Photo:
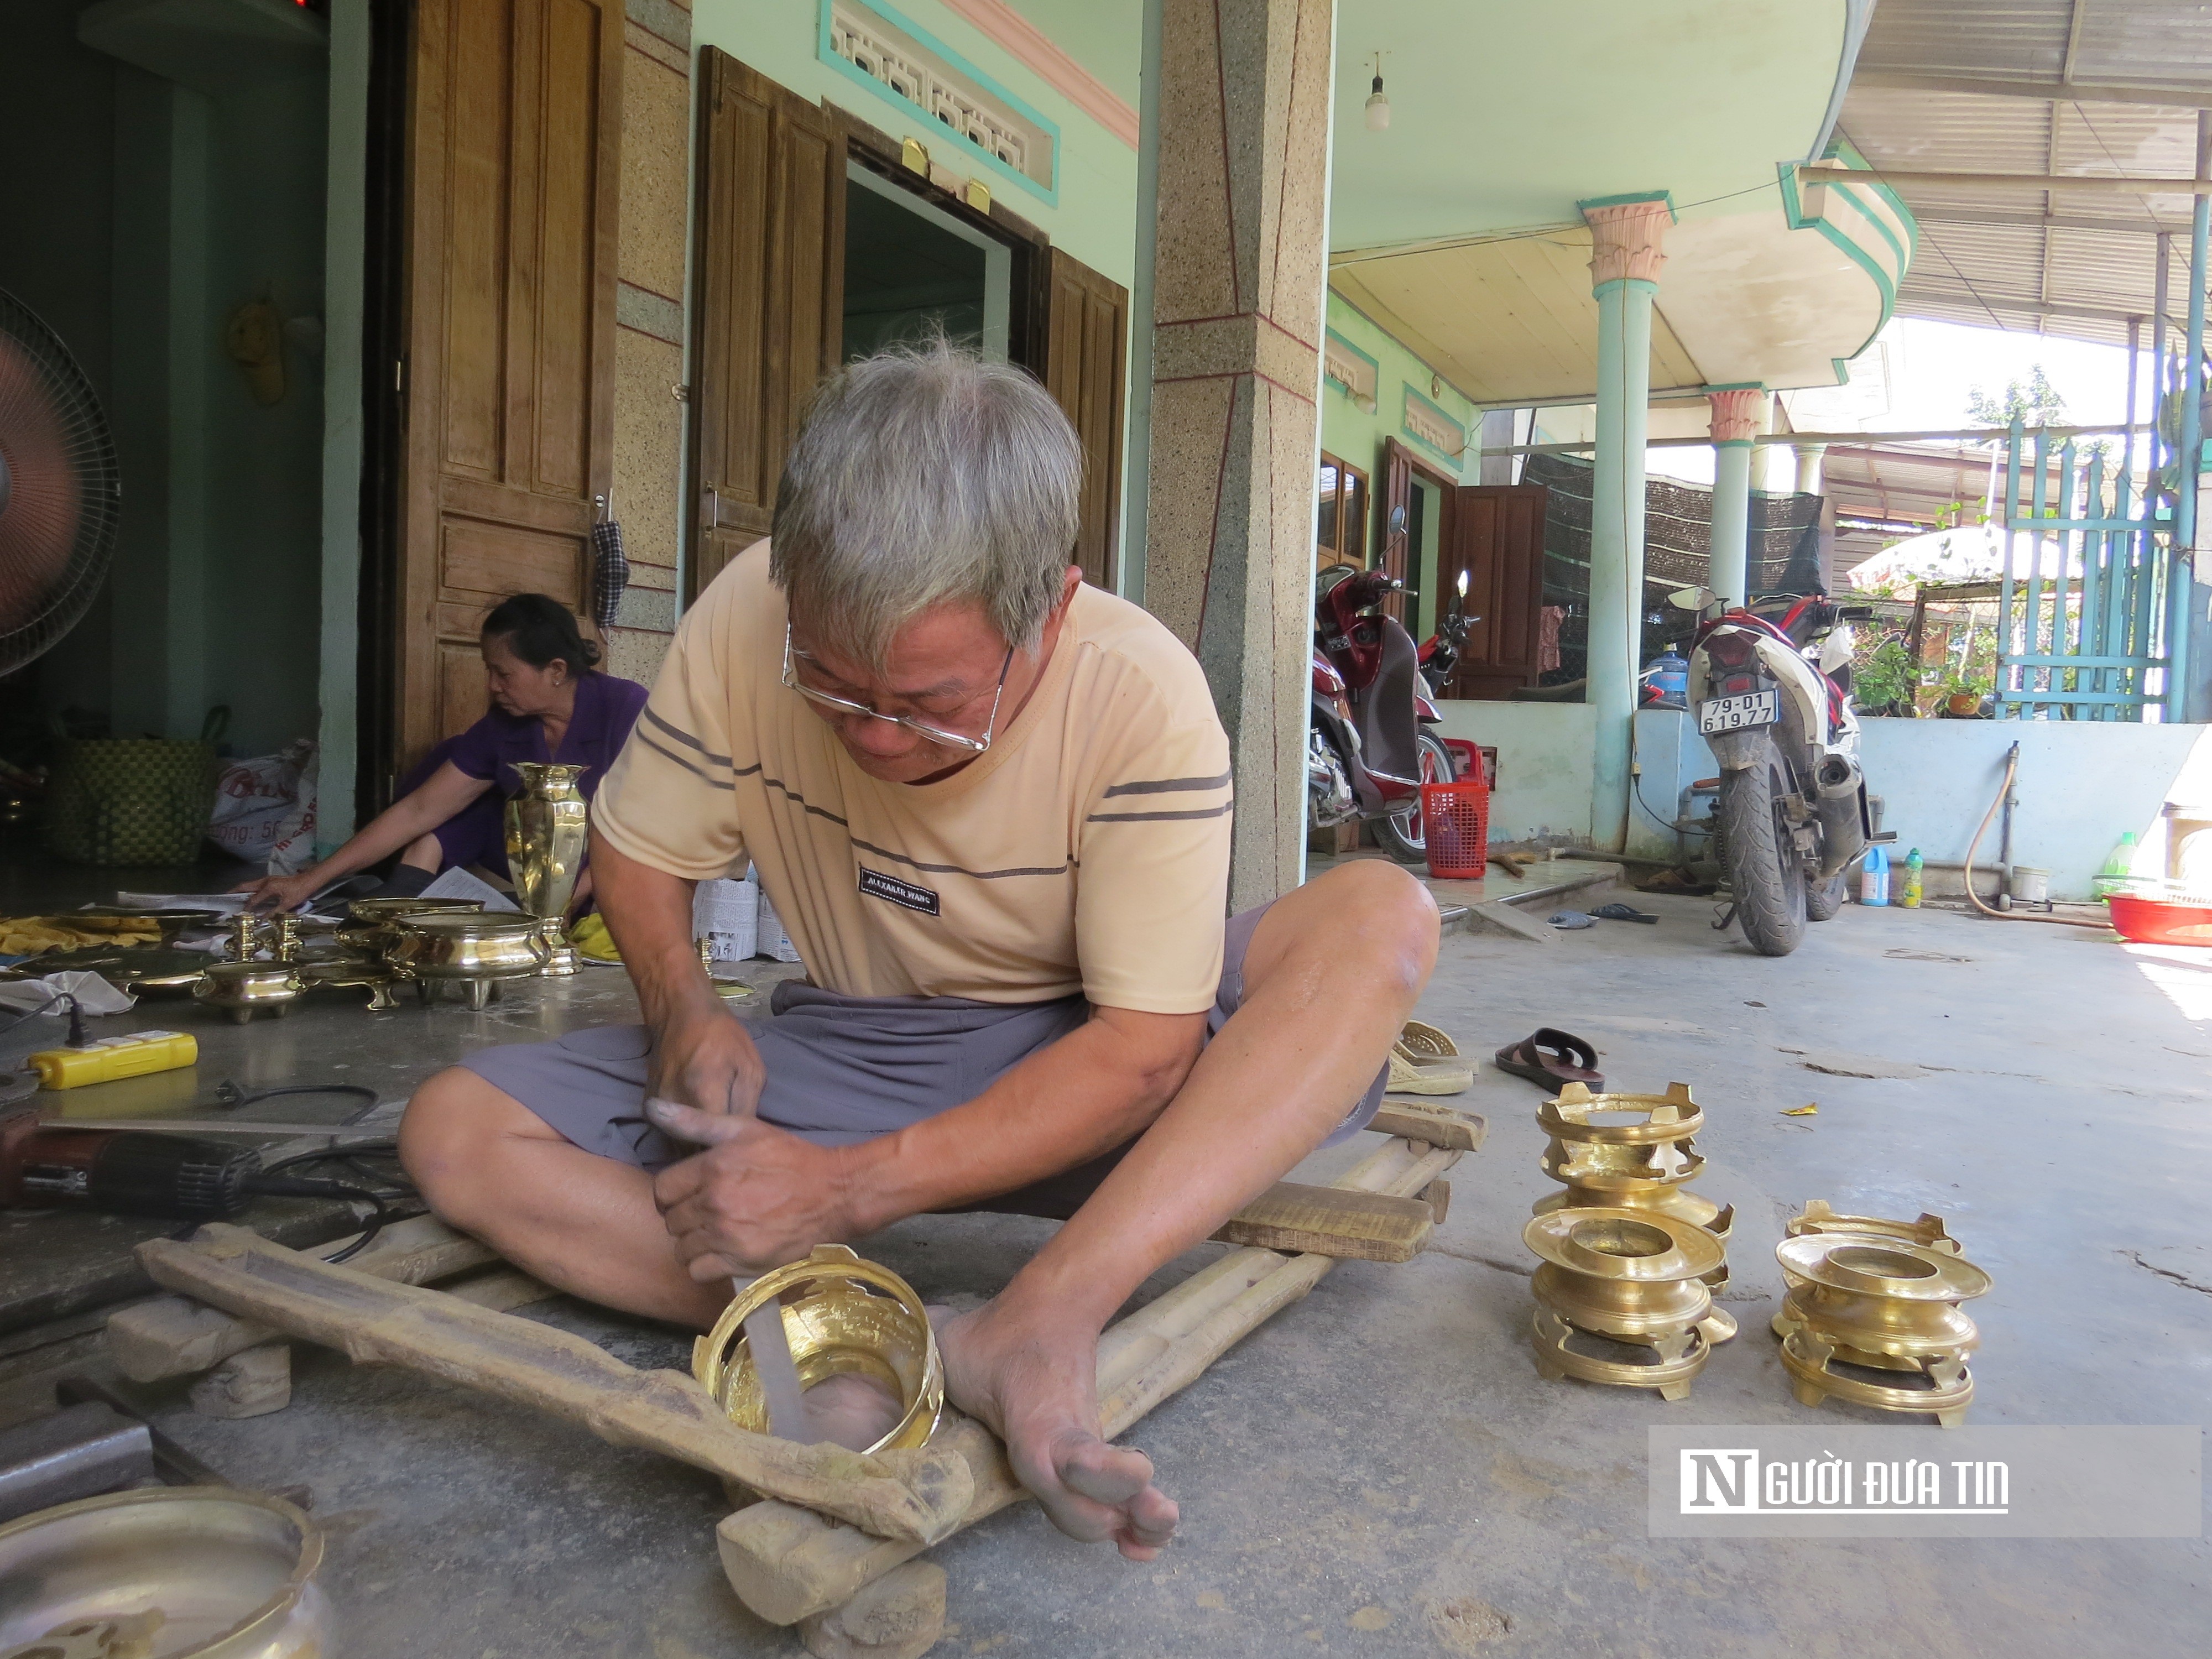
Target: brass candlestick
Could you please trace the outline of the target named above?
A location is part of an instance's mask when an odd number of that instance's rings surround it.
[[[519,902],[526,912],[538,917],[548,951],[544,974],[567,976],[580,972],[580,958],[567,940],[563,922],[586,854],[589,810],[576,786],[585,769],[581,766],[520,763],[517,765],[525,789],[506,806],[506,842],[509,867]]]

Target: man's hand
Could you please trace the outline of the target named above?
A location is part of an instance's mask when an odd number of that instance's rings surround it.
[[[749,1279],[775,1267],[804,1258],[817,1243],[842,1241],[856,1231],[846,1206],[847,1163],[837,1149],[821,1147],[745,1114],[720,1116],[656,1097],[646,1108],[652,1122],[672,1138],[703,1146],[707,1150],[663,1171],[654,1181],[654,1196],[678,1255],[693,1279],[703,1283],[725,1279]]]
[[[710,991],[706,992],[708,1006],[689,1000],[661,1024],[654,1044],[647,1093],[714,1115],[752,1116],[765,1079],[764,1067],[749,1033]],[[685,1133],[678,1137],[706,1144],[708,1137]]]

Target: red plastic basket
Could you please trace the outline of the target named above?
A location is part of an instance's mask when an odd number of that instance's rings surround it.
[[[1432,876],[1443,878],[1479,880],[1483,878],[1487,860],[1487,820],[1489,788],[1479,776],[1450,782],[1430,782],[1421,785],[1421,809],[1428,870]]]
[[[2203,947],[2212,945],[2212,908],[2199,903],[2181,902],[2138,896],[2114,894],[2108,900],[2111,924],[2124,938],[2135,942]]]
[[[1440,740],[1454,757],[1455,779],[1465,779],[1480,774],[1487,787],[1492,789],[1496,787],[1496,749],[1479,744],[1470,740],[1446,738]]]

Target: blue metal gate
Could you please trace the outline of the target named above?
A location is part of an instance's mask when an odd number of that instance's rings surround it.
[[[1996,699],[2001,717],[2142,720],[2144,707],[2167,700],[2171,520],[2156,515],[2156,491],[2148,501],[2136,501],[2128,459],[2064,434],[2054,455],[2049,430],[2027,430],[2016,418],[2009,431],[2002,515],[2005,551],[1999,616]]]

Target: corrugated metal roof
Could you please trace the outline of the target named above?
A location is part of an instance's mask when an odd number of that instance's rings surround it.
[[[2152,310],[2158,229],[2177,231],[2170,313],[2185,308],[2188,195],[2120,196],[2096,191],[1905,188],[1902,192],[1920,222],[1920,250],[1897,301],[1900,313],[2124,343],[2129,319]],[[2160,84],[2201,93],[2212,83],[2212,4],[2164,0],[1880,0],[1857,64],[1859,71],[2144,87],[2148,98]],[[2189,108],[1855,84],[1837,130],[1878,168],[2185,177],[2193,170],[2197,112]],[[2118,222],[2136,229],[2116,231],[2048,224],[2050,217]]]

